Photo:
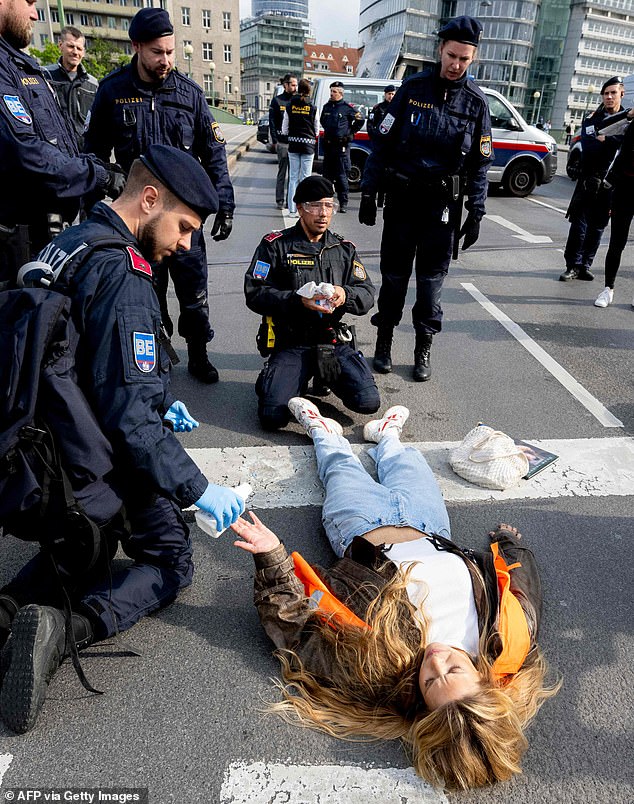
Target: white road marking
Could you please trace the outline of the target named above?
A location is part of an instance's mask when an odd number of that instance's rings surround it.
[[[534,235],[504,218],[500,216],[487,214],[486,216],[486,220],[494,222],[516,233],[514,237],[530,243],[536,244],[549,243],[553,241],[549,236],[541,235]]]
[[[563,215],[565,215],[567,210],[566,209],[562,209],[556,206],[552,205],[540,200],[538,200],[529,196],[527,200],[538,205],[551,209],[558,212]]]
[[[623,423],[617,418],[598,400],[593,396],[524,331],[519,325],[514,322],[494,304],[471,283],[460,283],[468,292],[531,354],[590,412],[595,416],[604,427],[624,427]]]
[[[226,771],[220,794],[220,804],[260,804],[264,802],[279,804],[365,804],[448,804],[448,800],[442,791],[434,788],[415,775],[413,769],[367,769],[352,766],[326,765],[321,766],[272,764],[259,762],[251,763],[236,763],[231,764]]]
[[[9,754],[0,754],[0,786],[2,785],[2,781],[4,776],[9,768],[13,760],[13,755]]]
[[[528,441],[560,456],[559,460],[528,481],[523,480],[515,487],[502,492],[477,487],[458,476],[449,467],[449,453],[460,442],[414,442],[407,445],[419,449],[426,458],[438,481],[446,502],[556,498],[576,496],[582,497],[631,496],[634,491],[634,438],[625,437],[605,438],[539,440],[521,434]],[[313,446],[310,442],[305,446],[189,449],[189,454],[210,482],[233,486],[247,481],[255,490],[246,505],[255,509],[286,508],[323,505],[323,488],[317,473]],[[374,463],[367,453],[368,445],[353,445],[353,449],[369,472],[374,473]]]

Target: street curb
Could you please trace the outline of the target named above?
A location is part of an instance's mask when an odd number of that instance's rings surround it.
[[[256,140],[257,132],[254,132],[248,139],[244,141],[233,151],[228,155],[227,160],[228,169],[230,170],[234,167],[236,162],[248,151],[249,151],[252,145]]]

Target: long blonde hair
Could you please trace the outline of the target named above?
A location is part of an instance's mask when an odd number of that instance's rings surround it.
[[[486,638],[481,636],[480,654],[475,664],[483,680],[477,694],[428,712],[418,686],[418,674],[426,643],[427,623],[421,620],[405,591],[412,568],[404,574],[398,572],[370,605],[366,617],[370,629],[338,625],[317,612],[311,621],[334,658],[332,675],[325,679],[311,674],[295,651],[286,650],[275,653],[281,661],[283,682],[276,681],[284,699],[268,707],[268,711],[275,713],[290,723],[316,729],[341,739],[402,739],[418,774],[434,784],[443,783],[447,789],[466,789],[508,779],[521,771],[519,762],[528,745],[523,730],[546,699],[557,693],[561,683],[545,687],[546,661],[538,648],[534,647],[522,669],[503,686],[493,678],[492,663],[486,657]]]

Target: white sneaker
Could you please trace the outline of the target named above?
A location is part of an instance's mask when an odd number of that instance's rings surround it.
[[[364,427],[363,434],[365,441],[375,441],[377,444],[388,431],[396,429],[400,436],[404,425],[410,414],[409,409],[401,405],[397,405],[389,408],[381,419],[369,421]]]
[[[612,288],[606,287],[599,295],[595,301],[594,306],[602,308],[605,308],[610,305],[613,301],[614,292]]]
[[[328,433],[332,433],[342,435],[343,429],[341,425],[333,419],[322,417],[316,405],[309,401],[301,397],[294,397],[289,400],[288,407],[295,418],[304,428],[307,434],[312,438],[312,431],[316,429],[321,429]]]

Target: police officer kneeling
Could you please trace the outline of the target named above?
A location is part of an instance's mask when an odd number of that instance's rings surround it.
[[[414,381],[426,381],[431,377],[430,354],[433,336],[442,330],[441,292],[456,240],[463,237],[462,250],[467,249],[477,241],[487,193],[487,169],[492,157],[490,118],[486,97],[466,73],[475,56],[482,27],[476,19],[465,16],[451,20],[437,33],[441,40],[438,64],[407,79],[397,91],[373,141],[373,150],[364,167],[359,222],[373,226],[376,221],[376,193],[384,185],[386,192],[380,266],[382,281],[378,302],[378,313],[372,317],[372,323],[378,327],[374,367],[380,374],[392,371],[391,347],[394,329],[400,323],[414,260],[416,273],[416,301],[411,314],[416,336],[413,377]],[[466,198],[467,218],[461,227],[463,194]]]
[[[158,299],[154,291],[150,264],[191,246],[192,236],[211,212],[218,210],[218,197],[204,169],[191,155],[169,146],[153,145],[132,166],[123,193],[110,207],[99,202],[85,222],[64,231],[41,252],[38,259],[58,268],[87,246],[108,240],[110,244],[94,250],[65,282],[63,269],[54,286],[71,297],[71,316],[79,337],[75,358],[78,383],[90,405],[100,429],[111,444],[113,469],[109,479],[124,503],[129,527],[120,522],[103,523],[100,558],[90,571],[71,576],[66,587],[72,610],[72,638],[63,611],[61,588],[47,554],[40,551],[0,593],[0,645],[9,637],[0,660],[5,671],[0,694],[0,717],[11,730],[21,733],[33,728],[46,695],[47,685],[67,653],[71,637],[81,648],[127,629],[144,616],[174,601],[180,589],[192,583],[192,546],[181,510],[194,504],[215,517],[219,531],[234,521],[245,506],[233,490],[209,483],[173,433],[198,426],[182,403],[174,400],[169,391],[169,358],[164,347]],[[110,566],[119,544],[134,563],[121,569]],[[88,454],[85,477],[95,474]],[[49,426],[55,435],[55,422],[49,420]]]
[[[364,414],[374,413],[380,406],[379,392],[363,355],[352,346],[352,332],[342,320],[344,314],[363,315],[373,306],[374,288],[353,244],[328,229],[335,208],[334,189],[330,181],[320,176],[311,176],[300,182],[294,196],[300,219],[294,227],[266,234],[256,250],[245,278],[245,292],[247,307],[264,317],[257,340],[260,353],[270,359],[256,381],[259,418],[264,428],[270,430],[285,426],[291,417],[286,403],[293,397],[304,395],[309,381],[314,376],[330,387],[349,409]],[[334,285],[334,294],[327,298],[321,292],[309,299],[297,292],[310,282]]]

